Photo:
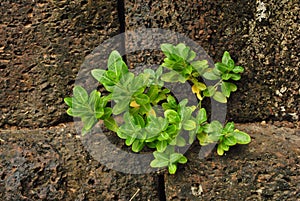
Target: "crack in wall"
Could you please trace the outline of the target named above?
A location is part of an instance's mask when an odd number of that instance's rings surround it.
[[[158,190],[157,188],[158,192],[159,200],[162,201],[166,201],[166,196],[165,187],[164,174],[159,174],[158,177]]]
[[[125,5],[124,0],[117,0],[117,7],[118,17],[120,28],[120,34],[125,33],[126,26],[125,17]],[[122,38],[121,49],[122,52],[126,53],[126,41],[125,35],[122,35],[121,38]],[[125,53],[122,57],[125,63],[127,64],[127,60],[126,55]]]

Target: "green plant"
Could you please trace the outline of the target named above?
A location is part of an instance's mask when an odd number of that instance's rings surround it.
[[[102,84],[108,94],[102,97],[100,92],[94,90],[89,95],[83,87],[75,86],[73,90],[73,97],[68,97],[64,99],[69,108],[67,112],[70,116],[80,117],[84,125],[81,134],[87,133],[99,120],[103,120],[106,127],[117,134],[120,138],[125,140],[125,144],[131,147],[133,152],[140,152],[145,146],[153,149],[154,160],[149,164],[153,167],[168,167],[169,173],[173,174],[177,171],[177,163],[185,164],[188,159],[178,151],[179,148],[193,143],[196,137],[201,145],[218,142],[217,153],[223,155],[224,151],[228,151],[230,146],[249,143],[251,139],[249,135],[234,128],[234,122],[229,122],[224,126],[218,121],[208,122],[205,108],[201,108],[201,103],[205,97],[211,97],[218,102],[226,103],[231,93],[237,90],[237,86],[231,82],[241,79],[240,73],[244,71],[243,67],[235,65],[228,52],[223,53],[222,62],[216,63],[214,68],[209,68],[207,60],[196,60],[196,53],[187,46],[181,43],[175,46],[171,44],[162,44],[161,48],[166,57],[160,67],[156,70],[148,69],[136,76],[129,71],[121,56],[117,51],[113,51],[108,58],[108,70],[96,69],[91,71],[92,76]],[[165,82],[189,82],[192,86],[192,92],[196,94],[199,104],[192,106],[187,106],[188,100],[184,99],[180,102],[174,97],[169,89],[163,86]],[[201,81],[201,77],[210,80],[215,80],[215,84],[208,86]],[[111,115],[122,115],[123,122],[117,122]],[[169,71],[163,74],[163,68]],[[187,138],[183,133],[189,133]],[[112,107],[108,107],[108,102]]]

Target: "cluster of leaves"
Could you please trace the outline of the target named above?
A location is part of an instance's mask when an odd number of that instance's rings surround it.
[[[194,51],[190,50],[190,48],[181,43],[176,46],[169,44],[162,44],[161,47],[162,50],[166,56],[162,65],[163,66],[171,70],[170,72],[166,73],[162,76],[162,80],[169,82],[183,82],[189,81],[193,84],[192,89],[193,93],[195,93],[200,101],[202,101],[204,97],[211,97],[217,101],[222,103],[226,103],[231,93],[237,90],[237,86],[233,83],[230,82],[230,80],[236,81],[240,80],[241,76],[240,73],[244,72],[244,68],[240,66],[235,66],[235,64],[229,53],[225,51],[222,58],[222,62],[217,62],[214,68],[209,68],[207,60],[195,60],[196,55]],[[208,80],[217,80],[218,82],[212,86],[206,86],[203,82],[197,81],[200,76]]]
[[[68,97],[64,98],[65,103],[70,107],[67,111],[67,114],[74,117],[80,117],[84,125],[82,129],[83,134],[87,133],[100,119],[105,120],[105,125],[110,127],[108,123],[115,120],[111,117],[112,109],[109,107],[107,107],[107,104],[110,99],[110,96],[105,96],[101,97],[101,93],[94,89],[88,96],[88,93],[83,87],[79,86],[75,86],[73,89],[73,97]]]
[[[66,111],[69,115],[80,118],[84,124],[82,132],[84,134],[90,130],[99,120],[103,120],[107,128],[117,133],[120,138],[125,140],[125,144],[131,147],[133,152],[140,152],[145,146],[154,149],[153,155],[155,159],[150,163],[151,167],[167,167],[171,175],[176,172],[178,163],[186,164],[187,158],[178,151],[179,148],[193,143],[196,137],[202,146],[211,143],[218,143],[217,154],[223,155],[224,151],[228,151],[230,146],[237,144],[247,144],[251,140],[249,135],[234,128],[234,124],[230,122],[223,127],[221,123],[217,121],[208,122],[205,108],[201,108],[201,102],[204,97],[211,97],[224,104],[232,92],[237,90],[237,86],[228,80],[239,80],[243,68],[235,65],[228,52],[225,52],[221,63],[216,63],[214,68],[209,68],[207,60],[195,60],[197,54],[184,44],[181,43],[175,46],[171,44],[162,44],[161,48],[166,57],[163,63],[156,71],[148,69],[136,76],[129,71],[119,52],[113,51],[109,57],[107,70],[99,69],[92,70],[91,75],[102,84],[109,95],[101,97],[101,93],[95,90],[88,95],[85,89],[79,86],[74,86],[73,97],[64,98],[66,103],[70,108]],[[168,89],[164,87],[164,82],[188,82],[192,84],[192,90],[197,96],[200,103],[196,106],[186,106],[189,100],[185,99],[179,102]],[[212,86],[207,86],[199,80],[200,76],[210,80],[219,80]],[[122,115],[123,122],[116,122],[112,115]],[[168,73],[163,73],[163,68],[169,69]],[[108,107],[108,102],[113,107]],[[186,137],[182,133],[187,133]]]

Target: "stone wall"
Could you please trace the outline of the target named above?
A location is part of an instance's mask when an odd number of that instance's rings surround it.
[[[125,30],[134,30],[138,28],[163,28],[181,33],[195,41],[216,61],[221,59],[222,53],[226,50],[230,52],[235,61],[244,66],[246,70],[238,84],[239,89],[231,98],[228,104],[228,119],[240,122],[268,120],[285,120],[294,121],[299,119],[300,107],[299,95],[300,37],[299,27],[300,15],[299,2],[295,0],[271,1],[256,0],[256,2],[227,0],[213,1],[204,0],[200,1],[188,0],[184,1],[164,0],[124,0]],[[20,1],[3,0],[0,4],[0,113],[0,127],[12,126],[27,127],[44,127],[71,120],[65,113],[66,106],[63,102],[63,97],[70,95],[79,68],[87,55],[102,42],[120,33],[120,27],[124,27],[117,15],[121,16],[117,8],[121,1],[93,1],[89,0],[59,1],[34,1],[30,0]],[[143,65],[149,63],[159,63],[161,58],[152,56],[150,51],[143,57],[144,52],[138,52],[127,56],[129,66]],[[128,42],[126,47],[130,48]]]
[[[78,137],[76,129],[73,123],[68,123],[49,128],[42,128],[31,130],[1,130],[0,135],[0,194],[1,200],[6,201],[18,200],[22,201],[45,200],[56,200],[75,201],[96,200],[143,201],[147,200],[154,201],[178,201],[235,200],[280,200],[295,201],[300,199],[300,169],[299,165],[300,143],[300,129],[290,128],[285,125],[263,125],[259,123],[243,124],[236,124],[237,128],[247,132],[253,137],[250,145],[238,145],[233,147],[222,157],[217,155],[215,151],[203,160],[198,157],[200,147],[194,144],[186,155],[189,161],[184,165],[179,165],[176,175],[168,174],[167,169],[161,170],[162,176],[155,173],[147,174],[125,174],[109,168],[95,159],[83,144],[83,140]],[[98,153],[106,154],[107,146],[102,146]],[[98,134],[98,140],[103,139],[104,135]],[[121,156],[114,159],[120,161],[125,159]],[[135,167],[130,164],[126,163],[130,167]]]
[[[84,0],[64,1],[34,1],[30,0],[18,1],[2,0],[0,4],[0,98],[0,127],[7,126],[34,127],[43,127],[53,125],[59,122],[70,120],[65,113],[66,107],[63,102],[63,98],[71,93],[74,81],[77,73],[86,56],[97,46],[105,40],[119,33],[119,27],[117,7],[117,1],[88,1]]]
[[[278,1],[274,0],[266,1],[244,1],[222,0],[215,1],[205,0],[199,1],[187,0],[183,1],[163,0],[155,1],[125,0],[126,20],[126,30],[133,30],[139,28],[158,28],[167,29],[184,34],[202,46],[215,62],[220,60],[224,51],[229,51],[236,62],[240,65],[244,66],[246,70],[238,84],[238,92],[234,93],[228,102],[228,119],[241,122],[268,120],[287,120],[294,121],[299,119],[300,111],[300,90],[299,83],[300,77],[299,73],[300,61],[300,33],[299,29],[300,13],[299,1],[293,0]],[[141,54],[151,55],[150,51],[136,53],[127,57],[132,66],[150,63],[158,63],[162,60],[155,57],[145,59]]]

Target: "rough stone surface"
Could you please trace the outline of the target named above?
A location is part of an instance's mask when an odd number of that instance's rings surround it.
[[[0,200],[129,200],[163,200],[161,185],[165,185],[166,200],[300,200],[299,131],[299,52],[299,2],[295,0],[277,0],[251,2],[226,0],[214,1],[177,1],[165,0],[157,1],[125,0],[126,30],[155,27],[179,32],[198,42],[215,61],[221,58],[223,51],[228,50],[236,61],[247,68],[242,80],[238,83],[239,91],[231,97],[228,110],[229,119],[237,121],[255,121],[263,119],[296,121],[289,124],[275,122],[273,126],[265,122],[261,124],[239,124],[238,128],[250,134],[253,140],[251,144],[234,147],[222,158],[213,153],[203,160],[198,159],[199,146],[194,145],[187,155],[190,161],[184,166],[179,166],[177,174],[173,176],[165,174],[165,184],[157,174],[133,175],[121,173],[107,167],[94,158],[95,154],[84,147],[86,143],[94,143],[94,150],[100,149],[97,156],[109,155],[111,150],[101,144],[104,136],[99,134],[88,136],[84,142],[78,136],[72,123],[62,124],[52,128],[48,126],[72,120],[65,115],[66,107],[63,103],[63,97],[70,95],[76,76],[83,61],[90,68],[97,67],[99,60],[99,50],[85,59],[98,44],[119,33],[117,1],[97,1],[85,0],[63,1],[15,1],[5,0],[0,3],[0,129]],[[152,56],[151,44],[148,51],[137,51],[127,55],[129,66],[133,68],[147,64],[160,64],[161,55]],[[110,141],[115,143],[119,148],[130,151],[128,147],[112,133],[105,133]],[[17,127],[46,127],[42,129],[20,129]],[[132,163],[130,158],[123,163]],[[132,47],[127,43],[127,50]]]
[[[77,72],[85,57],[96,47],[105,40],[119,33],[119,25],[116,1],[92,1],[88,0],[62,1],[34,1],[30,0],[22,1],[16,1],[4,0],[0,2],[0,110],[0,127],[9,126],[32,127],[42,127],[52,125],[67,120],[65,113],[66,106],[63,102],[63,98],[71,93]]]
[[[171,30],[184,34],[199,43],[215,61],[219,61],[224,51],[229,51],[236,62],[245,67],[246,71],[242,76],[242,80],[238,82],[238,92],[234,93],[228,103],[228,118],[239,122],[258,121],[264,119],[298,121],[300,113],[300,88],[299,83],[300,77],[299,73],[300,61],[300,33],[299,29],[300,13],[299,1],[293,0],[278,1],[274,0],[240,1],[225,0],[217,1],[179,1],[163,0],[157,1],[125,0],[126,22],[126,30],[133,30],[143,28],[159,28]],[[126,57],[131,67],[153,64],[158,64],[162,61],[162,57],[152,56],[153,52],[148,50],[137,52]],[[152,38],[143,43],[147,43],[156,39]],[[145,45],[140,42],[140,46]]]
[[[299,165],[300,145],[300,125],[277,122],[275,126],[262,121],[263,123],[237,124],[236,127],[250,134],[253,141],[248,145],[233,146],[223,157],[215,155],[215,150],[205,158],[200,160],[198,156],[199,148],[195,143],[186,154],[189,160],[184,166],[180,165],[175,175],[164,174],[165,181],[161,180],[156,173],[138,175],[126,174],[110,169],[108,163],[100,163],[87,148],[82,137],[78,135],[74,123],[62,124],[54,127],[30,130],[0,130],[0,198],[4,201],[18,200],[22,201],[43,200],[124,200],[152,201],[163,200],[163,189],[159,187],[165,186],[166,200],[245,200],[283,200],[296,201],[300,199],[300,169]],[[119,140],[115,135],[105,132],[109,140],[119,148],[129,151],[123,140]],[[109,154],[105,146],[99,148],[98,152]],[[90,138],[97,145],[97,134]],[[113,160],[122,160],[117,155]],[[123,162],[128,164],[129,158]]]
[[[76,200],[80,201],[89,200],[114,200],[127,201],[131,199],[142,201],[148,200],[155,201],[159,200],[157,185],[157,175],[150,174],[136,175],[124,174],[107,168],[92,157],[83,145],[82,141],[78,137],[75,129],[72,124],[63,124],[49,129],[23,130],[0,130],[0,196],[2,201],[6,201],[17,200],[21,201],[44,200]]]
[[[187,156],[189,160],[187,164],[181,167],[175,176],[165,175],[166,185],[166,194],[167,200],[196,200],[257,200],[283,200],[296,201],[300,199],[300,168],[299,164],[300,146],[300,130],[296,128],[279,127],[267,124],[251,124],[241,124],[236,126],[241,130],[248,132],[252,138],[252,142],[248,145],[243,145],[232,147],[226,155],[221,157],[213,153],[203,159],[199,159],[198,155],[199,151],[199,146],[195,146],[188,152]]]
[[[228,104],[228,119],[242,122],[251,121],[259,121],[263,119],[298,121],[300,111],[299,90],[299,47],[300,39],[299,22],[299,2],[295,0],[267,1],[258,0],[254,2],[242,1],[238,3],[231,0],[213,1],[175,1],[167,0],[157,1],[125,0],[126,30],[134,30],[138,28],[163,28],[183,34],[195,41],[216,61],[220,60],[224,50],[228,50],[236,61],[247,69],[238,85],[239,89],[231,98]],[[91,1],[87,0],[65,1],[50,1],[46,3],[28,0],[24,1],[13,1],[5,0],[0,2],[0,100],[1,116],[0,127],[10,126],[29,127],[42,127],[70,120],[65,113],[66,107],[63,103],[63,97],[70,94],[77,73],[86,56],[103,41],[117,34],[120,26],[118,18],[117,1]],[[133,68],[147,64],[160,64],[162,57],[157,50],[154,57],[152,51],[137,51],[127,55],[129,66]],[[154,36],[148,41],[156,41]],[[132,48],[127,43],[127,50]]]

